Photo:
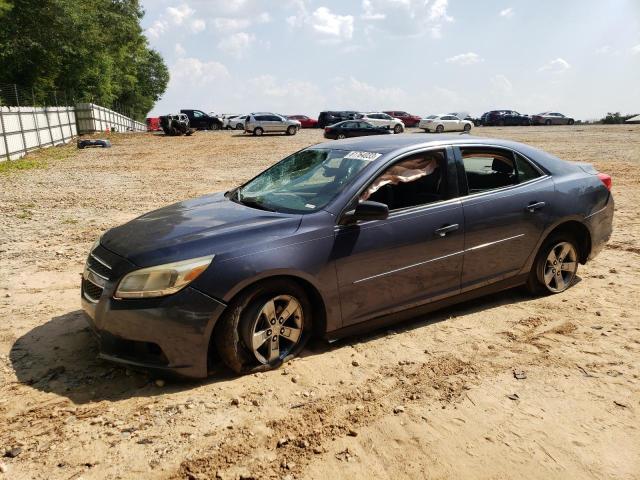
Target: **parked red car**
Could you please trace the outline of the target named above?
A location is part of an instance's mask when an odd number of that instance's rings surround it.
[[[384,111],[384,113],[396,118],[400,119],[406,127],[416,127],[420,121],[421,117],[414,115],[408,113],[404,111]]]
[[[318,126],[318,121],[315,119],[310,118],[304,115],[287,115],[287,118],[294,120],[298,120],[301,124],[302,129],[303,128],[317,128]]]
[[[161,131],[162,129],[160,123],[160,118],[158,117],[150,117],[146,118],[147,131]]]

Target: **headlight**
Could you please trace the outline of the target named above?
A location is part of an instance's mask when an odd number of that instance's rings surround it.
[[[121,280],[114,297],[119,298],[145,298],[166,296],[177,292],[197,278],[212,262],[214,255],[196,258],[137,270],[128,274]]]

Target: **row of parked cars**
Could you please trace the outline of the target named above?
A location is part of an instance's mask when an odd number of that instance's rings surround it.
[[[473,126],[558,125],[573,125],[575,120],[558,112],[545,112],[530,116],[511,110],[495,110],[484,113],[480,118],[473,119],[467,112],[458,112],[420,117],[404,111],[363,112],[349,110],[321,112],[317,120],[305,115],[282,115],[269,112],[259,112],[248,114],[226,114],[218,115],[194,109],[182,109],[179,114],[171,114],[154,119],[148,117],[147,122],[149,130],[164,130],[167,135],[189,134],[196,130],[212,130],[229,129],[240,130],[257,135],[274,132],[280,132],[293,135],[301,128],[325,128],[349,121],[346,127],[354,132],[365,129],[369,135],[381,128],[394,133],[402,133],[405,128],[417,127],[425,131],[438,133],[456,131],[468,132]],[[330,134],[333,135],[338,129],[333,129]]]

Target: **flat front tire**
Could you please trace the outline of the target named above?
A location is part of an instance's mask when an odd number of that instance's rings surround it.
[[[576,240],[570,235],[562,233],[550,236],[542,245],[535,259],[526,284],[527,290],[534,295],[549,295],[564,292],[573,284],[577,273],[579,262],[579,251]]]
[[[229,305],[214,332],[217,352],[225,365],[238,374],[243,374],[274,369],[295,356],[303,349],[313,330],[312,308],[305,292],[298,284],[284,279],[260,282],[242,293]]]

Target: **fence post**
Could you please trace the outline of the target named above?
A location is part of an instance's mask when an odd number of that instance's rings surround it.
[[[5,152],[6,160],[10,160],[10,154],[8,145],[7,134],[5,127],[2,109],[3,109],[2,105],[0,105],[0,125],[2,128],[2,135],[4,142],[5,148]]]
[[[21,116],[21,109],[19,100],[18,95],[17,84],[14,84],[14,90],[16,97],[16,102],[18,110],[17,112],[20,131],[21,136],[22,140],[23,148],[21,153],[26,153],[27,151],[27,146],[25,134]]]
[[[38,147],[41,148],[42,144],[39,130],[40,130],[36,112],[35,113],[36,107],[35,94],[33,88],[32,89],[32,105],[33,111],[32,109],[34,123],[36,130],[36,134],[38,141]]]
[[[57,98],[57,96],[55,90],[54,91],[54,100],[56,104],[56,110],[58,121],[58,126],[60,130],[61,136],[61,140],[63,144],[65,143],[64,134],[64,132],[62,128],[61,120]]]

